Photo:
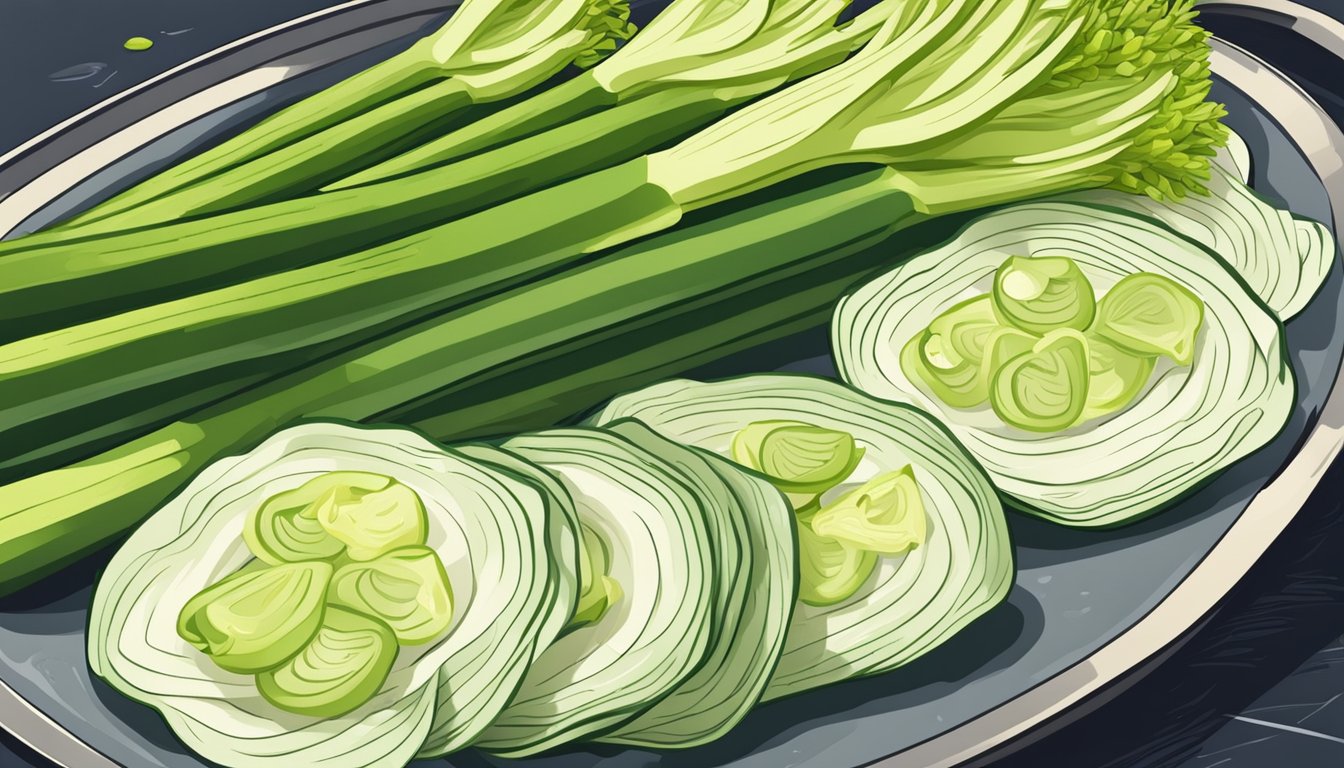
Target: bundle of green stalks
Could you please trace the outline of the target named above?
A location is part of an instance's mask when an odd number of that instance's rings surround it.
[[[143,204],[133,212],[136,225],[177,222],[102,236],[89,236],[90,226],[38,234],[0,245],[0,341],[7,341],[300,266],[402,238],[503,201],[637,157],[708,124],[737,105],[842,60],[869,39],[891,13],[895,0],[887,0],[838,28],[835,22],[849,0],[676,0],[625,47],[576,78],[443,137],[434,147],[449,143],[460,151],[448,167],[417,160],[417,173],[407,177],[200,218],[194,202],[234,184],[232,172],[216,176],[195,187]],[[277,169],[274,153],[255,161],[270,171]],[[383,134],[401,128],[398,122],[383,127]],[[613,91],[587,84],[601,81]]]
[[[611,80],[618,73],[645,72],[642,78],[621,77],[623,101],[564,125],[572,109],[542,96],[495,115],[511,125],[557,126],[442,168],[387,182],[122,235],[21,249],[0,259],[0,330],[11,343],[0,346],[0,404],[0,440],[33,449],[0,454],[0,477],[33,470],[210,402],[224,381],[244,385],[259,373],[300,364],[406,323],[404,312],[377,317],[352,311],[340,330],[305,326],[307,298],[345,302],[343,291],[363,292],[365,278],[378,274],[419,283],[445,250],[438,233],[425,227],[582,173],[609,167],[690,132],[753,96],[844,58],[892,14],[889,0],[837,28],[845,0],[757,2],[734,0],[677,0],[635,39],[649,41],[622,49],[590,71]],[[452,266],[455,288],[420,305],[425,313],[475,298],[530,274],[526,264],[511,264],[492,251],[467,267]],[[209,291],[209,280],[237,277],[251,268],[281,271],[291,257],[319,264]],[[262,310],[287,304],[299,312],[290,323]],[[486,212],[475,224],[483,231],[509,228]],[[385,241],[381,246],[323,263],[323,258]],[[197,388],[202,375],[216,386]]]
[[[756,100],[677,143],[532,192],[360,252],[12,343],[0,349],[0,434],[37,418],[77,443],[76,427],[63,416],[133,387],[155,387],[160,401],[192,397],[189,382],[224,381],[244,370],[236,392],[184,414],[170,424],[77,462],[0,486],[0,590],[9,591],[120,535],[210,461],[247,448],[284,423],[310,417],[412,422],[444,438],[482,434],[553,419],[596,402],[614,386],[636,385],[818,324],[852,281],[898,255],[875,244],[900,231],[902,246],[920,244],[910,228],[940,217],[1065,190],[1107,186],[1162,199],[1202,193],[1210,157],[1224,136],[1218,106],[1210,103],[1206,37],[1186,0],[892,0],[868,42],[849,58]],[[836,179],[798,189],[796,183],[830,167]],[[329,194],[384,188],[375,183]]]
[[[230,209],[309,192],[359,169],[393,157],[441,133],[444,126],[470,118],[476,106],[515,97],[547,81],[570,64],[592,65],[634,33],[627,0],[464,0],[445,24],[397,55],[273,115],[249,129],[141,183],[35,239],[62,233],[82,236],[140,226],[183,216]]]

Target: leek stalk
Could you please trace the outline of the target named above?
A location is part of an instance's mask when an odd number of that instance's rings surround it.
[[[571,62],[632,34],[626,0],[465,0],[443,26],[398,55],[287,108],[242,133],[118,195],[59,227],[85,235],[162,221],[181,215],[195,215],[313,190],[362,166],[396,155],[433,135],[469,106],[512,97],[542,83]]]
[[[838,61],[869,38],[891,13],[890,3],[877,5],[841,28],[833,25],[848,0],[800,1],[681,0],[649,25],[653,43],[630,49],[638,55],[616,59],[622,70],[602,70],[622,83],[622,102],[606,110],[589,97],[598,90],[571,80],[529,101],[555,128],[514,143],[504,143],[514,135],[497,121],[484,123],[496,148],[444,167],[386,183],[229,212],[199,220],[92,238],[95,226],[32,236],[0,247],[0,341],[16,339],[341,254],[384,242],[576,176],[625,162],[702,127],[764,91]],[[287,160],[272,154],[261,161],[261,176],[242,168],[136,209],[137,225],[200,215],[231,187],[250,197],[271,180],[281,184],[292,174],[276,172]],[[359,138],[390,122],[367,115],[334,129]],[[699,23],[667,28],[690,13],[708,16]],[[330,155],[320,135],[321,154],[300,152],[298,161]]]

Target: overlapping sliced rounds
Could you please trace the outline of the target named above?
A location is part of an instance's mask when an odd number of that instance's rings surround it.
[[[715,552],[701,500],[674,466],[618,436],[594,429],[560,429],[515,437],[504,443],[504,448],[545,469],[560,481],[576,504],[580,522],[610,544],[609,574],[621,586],[622,598],[597,621],[565,632],[535,659],[508,706],[474,744],[483,750],[510,756],[530,755],[566,742],[591,738],[632,718],[675,689],[704,659],[711,642],[713,597],[716,586]]]
[[[795,526],[791,504],[765,477],[745,473],[727,459],[662,438],[640,422],[626,419],[603,427],[677,467],[703,501],[716,556],[717,584],[713,601],[711,645],[702,664],[692,675],[634,719],[600,738],[604,741],[656,748],[685,748],[709,742],[728,732],[758,702],[783,649],[796,597]]]
[[[222,765],[258,768],[306,766],[400,768],[419,753],[428,735],[438,732],[443,751],[463,747],[499,713],[525,670],[539,626],[558,600],[572,611],[572,595],[557,594],[550,511],[535,487],[404,430],[312,423],[279,432],[250,453],[216,461],[145,522],[118,551],[98,583],[90,616],[88,650],[91,669],[122,693],[159,710],[179,739],[197,754]],[[428,545],[443,562],[459,605],[448,632],[429,644],[400,648],[388,676],[370,701],[336,718],[286,713],[261,697],[254,676],[226,672],[176,634],[176,619],[186,600],[251,560],[242,532],[247,515],[266,500],[324,473],[347,470],[388,476],[412,489],[426,507],[430,525]]]
[[[938,416],[982,463],[997,486],[1021,508],[1066,525],[1093,527],[1121,524],[1162,509],[1273,439],[1287,422],[1295,401],[1295,386],[1280,322],[1221,261],[1192,241],[1139,216],[1119,210],[1076,203],[1042,202],[1019,205],[983,216],[945,245],[920,255],[868,283],[841,301],[832,320],[832,341],[842,378],[875,397],[915,404]],[[1145,391],[1124,410],[1061,432],[1034,434],[1005,426],[991,411],[970,412],[951,408],[924,393],[902,370],[895,349],[968,288],[986,285],[1007,254],[1047,253],[1072,257],[1102,295],[1125,276],[1146,271],[1167,277],[1191,290],[1204,303],[1203,325],[1189,367],[1160,360]]]
[[[1252,291],[1285,322],[1300,313],[1321,289],[1336,260],[1336,243],[1328,228],[1318,222],[1294,215],[1260,196],[1247,185],[1250,156],[1244,141],[1234,136],[1210,165],[1211,177],[1206,183],[1209,195],[1188,195],[1180,200],[1157,201],[1145,196],[1104,189],[1072,193],[1058,199],[1120,209],[1146,216],[1207,247],[1227,263],[1243,278]]]
[[[926,539],[902,556],[881,556],[874,573],[852,598],[829,606],[797,605],[781,659],[763,698],[770,700],[855,677],[888,671],[921,656],[956,633],[1005,598],[1013,576],[1012,553],[1001,506],[985,474],[949,433],[926,414],[907,406],[878,402],[835,381],[799,375],[761,375],[704,383],[686,380],[671,380],[616,398],[592,419],[597,425],[633,417],[669,438],[729,457],[733,436],[750,423],[774,419],[794,420],[849,433],[866,452],[850,479],[832,493],[842,493],[883,473],[913,467],[928,518]]]

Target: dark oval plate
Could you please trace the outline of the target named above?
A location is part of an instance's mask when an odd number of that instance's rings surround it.
[[[1321,295],[1287,330],[1301,392],[1293,423],[1277,441],[1173,510],[1137,526],[1111,532],[1067,531],[1023,518],[1012,519],[1019,571],[1010,599],[937,651],[893,673],[823,689],[761,707],[721,742],[689,751],[660,753],[614,748],[580,749],[525,761],[502,761],[468,751],[447,759],[454,766],[519,764],[550,768],[585,766],[796,766],[823,768],[872,764],[925,768],[983,763],[1076,715],[1135,679],[1195,630],[1294,516],[1344,443],[1344,388],[1337,386],[1344,340],[1340,303],[1344,282],[1338,263]],[[196,59],[55,127],[0,159],[0,234],[30,231],[157,169],[200,143],[386,56],[455,5],[452,0],[358,0],[259,33]],[[0,725],[66,768],[198,768],[204,764],[182,748],[157,715],[90,678],[83,648],[94,563],[52,589],[55,596],[0,610]],[[1292,80],[1246,51],[1219,40],[1215,45],[1216,97],[1230,105],[1230,123],[1253,148],[1255,188],[1302,214],[1329,223],[1338,236],[1335,201],[1344,202],[1344,134]],[[1236,16],[1292,30],[1333,50],[1344,51],[1344,25],[1288,2],[1236,0],[1205,5],[1208,19]],[[780,367],[832,375],[823,334],[808,336],[811,356]],[[662,3],[635,1],[641,13],[651,13]],[[714,373],[745,372],[729,364]]]

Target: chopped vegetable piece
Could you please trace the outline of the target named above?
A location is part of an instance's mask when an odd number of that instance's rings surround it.
[[[727,575],[718,568],[702,505],[682,474],[666,461],[620,437],[591,429],[562,429],[511,438],[502,446],[554,474],[574,499],[581,524],[595,528],[603,539],[623,544],[612,548],[609,569],[627,596],[621,610],[608,611],[599,621],[567,631],[540,653],[528,669],[507,707],[476,740],[476,747],[503,755],[527,755],[612,728],[666,695],[703,660],[712,640],[714,590]]]
[[[973,407],[988,400],[989,378],[986,357],[996,333],[1002,331],[991,295],[982,295],[956,304],[933,320],[927,329],[910,340],[902,351],[901,364],[911,378],[924,384],[938,397],[954,407]]]
[[[1128,350],[1141,354],[1166,355],[1180,365],[1188,365],[1194,360],[1196,340],[1203,322],[1204,304],[1192,291],[1167,277],[1149,272],[1125,276],[1102,297],[1098,310],[1095,333]]]
[[[329,607],[314,637],[297,655],[278,668],[257,675],[257,688],[266,700],[285,711],[313,717],[329,718],[341,716],[359,708],[376,695],[389,675],[398,651],[397,642],[392,630],[379,619],[337,607]]]
[[[147,50],[152,47],[154,43],[151,39],[141,36],[136,36],[128,39],[123,43],[123,47],[127,50],[132,51],[142,51]]]
[[[580,582],[582,589],[569,629],[599,622],[607,610],[622,599],[623,593],[618,582],[609,575],[608,564],[610,560],[607,543],[590,527],[581,526],[583,544],[580,562]]]
[[[1119,348],[1100,338],[1089,335],[1087,339],[1089,358],[1090,381],[1086,406],[1081,419],[1086,421],[1115,413],[1130,405],[1142,391],[1154,370],[1156,359],[1152,356],[1135,354]]]
[[[988,397],[988,381],[982,370],[984,362],[980,359],[967,359],[952,348],[947,338],[927,328],[908,341],[901,352],[901,366],[912,379],[920,382],[938,398],[955,407],[969,408],[984,402]]]
[[[1091,284],[1071,259],[1057,256],[1014,257],[1008,258],[996,272],[992,296],[994,313],[1005,323],[1035,334],[1043,334],[1054,329],[1069,328],[1081,331],[1087,329],[1095,316],[1096,304]]]
[[[797,576],[792,515],[781,494],[764,478],[748,475],[722,457],[668,441],[638,422],[627,420],[603,427],[660,457],[679,470],[705,508],[717,576],[711,613],[711,641],[701,665],[667,694],[654,702],[635,718],[598,738],[602,741],[656,748],[684,748],[713,741],[736,725],[759,700],[783,649],[796,597],[795,584]]]
[[[384,488],[391,483],[390,478],[360,473],[334,472],[320,475],[305,482],[299,487],[281,492],[269,498],[249,516],[243,531],[243,536],[253,554],[260,560],[273,565],[296,561],[333,558],[345,551],[345,544],[330,534],[318,521],[317,513],[320,501],[339,486],[346,485],[375,489]]]
[[[900,470],[879,475],[822,508],[811,520],[811,528],[820,536],[831,538],[849,546],[886,555],[899,555],[924,543],[927,529],[926,513],[912,467],[908,465]]]
[[[179,635],[211,658],[220,668],[239,673],[255,673],[276,667],[305,647],[323,620],[325,592],[332,575],[331,565],[321,562],[286,564],[234,575],[202,591],[188,601],[181,610],[177,627]]]
[[[433,550],[423,546],[409,546],[390,551],[368,562],[354,562],[343,566],[334,574],[328,594],[328,602],[377,619],[390,627],[400,645],[419,645],[433,640],[447,630],[452,620],[453,608],[452,590],[442,563]]]
[[[988,351],[983,368],[986,381],[986,397],[988,397],[988,385],[994,373],[1000,370],[1011,360],[1032,352],[1040,337],[1014,328],[1000,328],[993,332],[987,343]]]
[[[414,490],[389,478],[370,477],[362,473],[351,473],[342,477],[315,503],[317,521],[330,535],[345,545],[348,556],[357,561],[369,561],[399,547],[422,545],[426,542],[428,521],[423,503]]]
[[[800,582],[799,589],[799,601],[808,606],[827,607],[842,603],[853,597],[876,570],[879,558],[875,552],[847,544],[816,533],[810,525],[800,524],[798,528]]]
[[[842,482],[849,476],[862,459],[864,449],[856,445],[852,435],[797,421],[773,420],[752,423],[738,433],[733,440],[732,457],[736,462],[765,474],[781,490],[810,494],[821,494]]]
[[[1052,432],[1064,429],[1078,421],[1086,405],[1090,381],[1087,339],[1080,333],[1071,329],[1059,329],[1050,332],[1034,345],[1032,352],[1011,358],[994,376],[990,392],[990,402],[994,411],[1005,423],[1018,428],[1035,432]]]
[[[562,629],[574,611],[577,583],[574,573],[577,523],[516,458],[489,446],[470,446],[470,454],[436,444],[408,430],[311,421],[272,435],[248,452],[211,463],[145,521],[118,550],[98,580],[89,617],[87,652],[91,671],[121,693],[157,710],[184,744],[211,764],[265,768],[324,765],[330,768],[389,768],[467,747],[507,704],[528,666]],[[425,643],[399,648],[392,628],[338,637],[329,632],[286,667],[264,682],[225,671],[185,641],[174,642],[179,615],[192,594],[254,560],[239,534],[247,517],[278,488],[291,487],[320,471],[349,471],[392,478],[419,494],[432,525],[429,546],[442,565],[458,598],[451,627]],[[251,565],[257,576],[297,569],[332,571],[327,562],[311,561],[277,566]],[[373,641],[380,635],[396,660],[387,673]],[[372,689],[379,693],[362,706],[344,711]],[[283,717],[276,704],[307,712]],[[326,615],[350,609],[327,604]],[[316,590],[319,605],[333,590]],[[265,684],[274,704],[257,692]]]

